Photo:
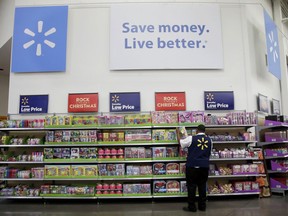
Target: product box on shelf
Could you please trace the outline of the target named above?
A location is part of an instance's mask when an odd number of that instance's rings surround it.
[[[98,122],[99,126],[109,127],[124,126],[124,116],[120,115],[107,115],[103,116],[98,116]]]
[[[288,177],[272,177],[274,178],[270,178],[270,184],[271,188],[286,189],[288,189]]]
[[[94,178],[98,176],[98,166],[96,165],[71,165],[71,177],[74,178]]]
[[[161,193],[165,193],[167,192],[166,185],[166,181],[160,180],[162,181],[154,181],[153,184],[153,194]]]
[[[151,113],[152,117],[152,124],[155,125],[178,125],[178,112],[173,112],[155,111]]]
[[[167,163],[166,166],[166,174],[169,175],[178,175],[180,172],[180,167],[179,163]]]
[[[151,185],[149,184],[144,183],[140,183],[138,184],[123,184],[123,195],[126,196],[132,196],[151,195]]]
[[[187,194],[188,192],[187,185],[186,181],[180,181],[180,193],[183,194]]]
[[[115,177],[124,177],[125,175],[125,168],[124,164],[98,164],[99,176],[104,177],[114,176]]]
[[[167,155],[166,151],[166,147],[152,147],[152,153],[153,159],[162,158],[166,158],[166,153]]]
[[[257,182],[249,181],[235,181],[234,184],[234,192],[237,193],[254,192],[259,192],[259,184]]]
[[[152,141],[155,142],[177,142],[176,134],[176,130],[174,129],[154,129],[152,132]]]
[[[114,196],[119,197],[117,196],[122,196],[123,192],[123,185],[120,183],[113,183],[109,184],[105,183],[104,184],[100,183],[98,183],[96,187],[96,196],[100,196],[98,197],[105,196]]]
[[[179,151],[178,147],[166,147],[166,157],[169,158],[177,158],[179,155]]]
[[[71,166],[69,165],[45,165],[44,171],[45,173],[45,178],[69,178],[71,177],[70,172],[71,174]]]
[[[276,171],[284,171],[284,172],[288,171],[288,160],[271,160],[271,170]]]
[[[133,130],[126,130],[125,133],[125,141],[128,142],[151,142],[152,138],[152,134],[151,129],[135,129]]]
[[[275,131],[273,132],[265,132],[265,142],[276,142],[287,141],[287,135],[286,131]]]
[[[267,149],[264,150],[265,156],[275,156],[273,157],[277,156],[282,157],[288,156],[288,148],[286,147],[282,147],[284,148]]]
[[[163,163],[154,163],[153,166],[153,174],[156,175],[166,175],[166,165]]]
[[[152,123],[151,116],[150,114],[135,114],[137,115],[132,114],[129,114],[125,115],[125,126],[151,126],[151,121]]]
[[[168,180],[166,184],[166,187],[167,193],[172,193],[176,194],[174,193],[179,194],[180,192],[180,182],[175,180]]]

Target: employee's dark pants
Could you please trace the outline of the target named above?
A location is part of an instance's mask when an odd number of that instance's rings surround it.
[[[199,196],[198,205],[201,209],[206,207],[206,185],[208,178],[208,168],[198,168],[186,167],[186,178],[188,193],[188,205],[191,209],[193,205],[194,206],[195,206],[196,198],[196,188],[198,187]]]

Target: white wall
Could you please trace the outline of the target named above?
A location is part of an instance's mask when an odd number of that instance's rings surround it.
[[[8,100],[9,82],[9,76],[7,75],[0,75],[0,107],[0,116],[6,116],[8,112]]]
[[[0,25],[1,29],[0,38],[0,48],[10,39],[13,33],[13,24],[14,16],[15,0],[1,0],[0,3]]]
[[[252,111],[256,110],[256,94],[261,93],[271,98],[279,99],[280,90],[279,83],[272,75],[268,74],[265,63],[265,47],[264,20],[262,12],[262,5],[257,1],[204,1],[214,3],[223,2],[220,4],[221,10],[224,57],[224,70],[175,70],[143,71],[109,71],[109,6],[115,2],[125,2],[115,0],[105,4],[106,1],[56,1],[26,1],[16,0],[16,5],[57,4],[71,4],[69,8],[67,55],[67,68],[65,73],[36,73],[11,74],[9,98],[9,113],[18,113],[19,94],[49,94],[49,112],[62,113],[67,112],[67,103],[68,93],[76,93],[99,92],[99,112],[109,112],[109,92],[141,92],[141,111],[147,111],[154,110],[154,92],[186,91],[187,110],[204,110],[203,91],[208,90],[215,91],[234,90],[235,104],[235,109]],[[260,2],[271,11],[270,1],[265,1]],[[176,1],[161,1],[156,2],[178,2]],[[185,1],[180,2],[201,2],[199,1]],[[84,4],[88,2],[94,4]]]

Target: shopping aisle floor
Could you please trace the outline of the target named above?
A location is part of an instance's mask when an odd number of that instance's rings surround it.
[[[77,200],[66,201],[60,200],[47,203],[24,200],[9,201],[5,200],[0,201],[0,216],[71,216],[186,216],[184,215],[226,216],[288,216],[288,197],[277,196],[273,196],[270,198],[261,199],[255,198],[227,199],[209,200],[206,212],[199,212],[194,213],[190,212],[184,212],[181,208],[187,204],[183,200],[172,202],[163,200],[152,203],[148,200],[128,200],[121,200],[120,204],[118,200],[110,204],[107,200],[105,203],[95,204],[91,201]]]

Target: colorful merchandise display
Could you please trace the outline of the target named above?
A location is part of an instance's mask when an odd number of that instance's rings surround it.
[[[201,123],[206,124],[207,134],[212,138],[214,148],[211,155],[211,159],[209,179],[209,194],[236,194],[246,193],[259,194],[259,184],[255,183],[258,176],[265,176],[262,150],[254,147],[256,142],[254,131],[247,128],[255,127],[256,121],[256,113],[239,112],[224,114],[208,114],[203,111],[188,111],[172,112],[157,111],[148,113],[138,114],[130,113],[124,114],[100,113],[96,115],[61,115],[48,116],[43,119],[24,121],[14,120],[0,122],[1,142],[3,149],[0,153],[0,180],[5,182],[0,190],[0,196],[19,196],[64,197],[91,197],[99,199],[113,197],[135,197],[142,196],[146,198],[164,196],[187,197],[187,187],[185,179],[187,148],[182,149],[178,143],[176,135],[176,128],[179,128],[182,137],[196,134],[196,126]],[[271,148],[271,151],[286,154],[288,149],[280,148]],[[279,159],[271,160],[279,165],[286,167]],[[38,187],[24,185],[27,180]],[[210,186],[214,184],[218,187]]]

